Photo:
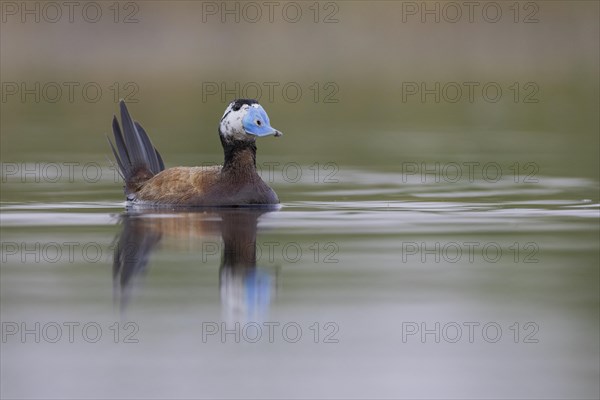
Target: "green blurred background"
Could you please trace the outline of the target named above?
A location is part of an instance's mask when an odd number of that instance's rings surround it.
[[[286,134],[279,140],[262,140],[258,160],[292,161],[308,165],[319,161],[395,172],[403,160],[435,162],[497,160],[536,162],[543,176],[599,177],[599,2],[588,1],[498,2],[502,14],[494,19],[495,8],[486,8],[489,2],[476,2],[472,16],[461,2],[398,2],[376,1],[319,2],[276,2],[271,14],[263,3],[168,1],[135,2],[98,2],[102,15],[92,24],[97,6],[84,10],[86,1],[73,9],[72,23],[66,6],[58,19],[56,9],[37,2],[4,2],[1,32],[1,157],[4,162],[95,161],[108,165],[109,150],[105,139],[119,96],[128,100],[135,119],[141,121],[169,166],[221,161],[222,155],[215,128],[228,101],[243,94],[255,96],[257,86],[262,88],[262,100],[274,126]],[[447,101],[456,92],[441,93],[439,104],[432,95],[406,95],[402,85],[426,83],[428,88],[453,82],[465,89],[456,102]],[[487,101],[480,89],[490,81],[503,89],[497,102]],[[471,102],[463,82],[477,82]],[[33,90],[37,81],[40,85],[37,94],[23,94],[21,85]],[[38,16],[23,14],[23,6],[38,11]],[[75,82],[72,99],[65,82]],[[222,87],[235,89],[239,85],[238,93],[223,92]],[[303,91],[296,101],[292,101],[297,87]],[[268,84],[274,86],[273,97],[269,99]],[[55,86],[63,87],[58,97]],[[291,85],[286,95],[282,88]]]

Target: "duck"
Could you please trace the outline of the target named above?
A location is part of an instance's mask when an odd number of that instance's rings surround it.
[[[279,204],[279,198],[272,188],[263,181],[256,169],[256,138],[269,136],[280,137],[282,133],[271,126],[267,113],[256,99],[236,99],[228,105],[219,123],[218,132],[224,153],[223,165],[187,167],[180,166],[166,169],[162,157],[151,141],[141,124],[132,119],[124,101],[119,102],[121,126],[115,114],[112,125],[115,144],[107,137],[120,174],[124,181],[124,191],[128,205],[156,207],[209,207],[270,206]]]

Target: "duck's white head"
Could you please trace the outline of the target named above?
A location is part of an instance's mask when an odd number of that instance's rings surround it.
[[[224,113],[219,126],[219,132],[222,139],[229,142],[234,141],[244,141],[242,142],[254,141],[257,136],[259,137],[272,135],[278,137],[282,135],[281,132],[271,127],[268,115],[260,104],[256,100],[250,99],[237,99],[230,103]]]

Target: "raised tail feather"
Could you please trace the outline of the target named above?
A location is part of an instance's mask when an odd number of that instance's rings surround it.
[[[125,193],[129,201],[134,198],[135,194],[148,179],[165,169],[162,158],[159,153],[153,145],[143,127],[137,122],[133,121],[127,109],[125,102],[121,99],[120,104],[120,110],[122,126],[122,131],[116,116],[114,116],[112,125],[116,146],[108,139],[122,176],[125,181]]]

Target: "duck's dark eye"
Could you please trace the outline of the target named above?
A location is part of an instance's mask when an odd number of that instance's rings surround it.
[[[261,124],[263,123],[259,120],[256,120],[256,124],[259,126],[263,125]]]

